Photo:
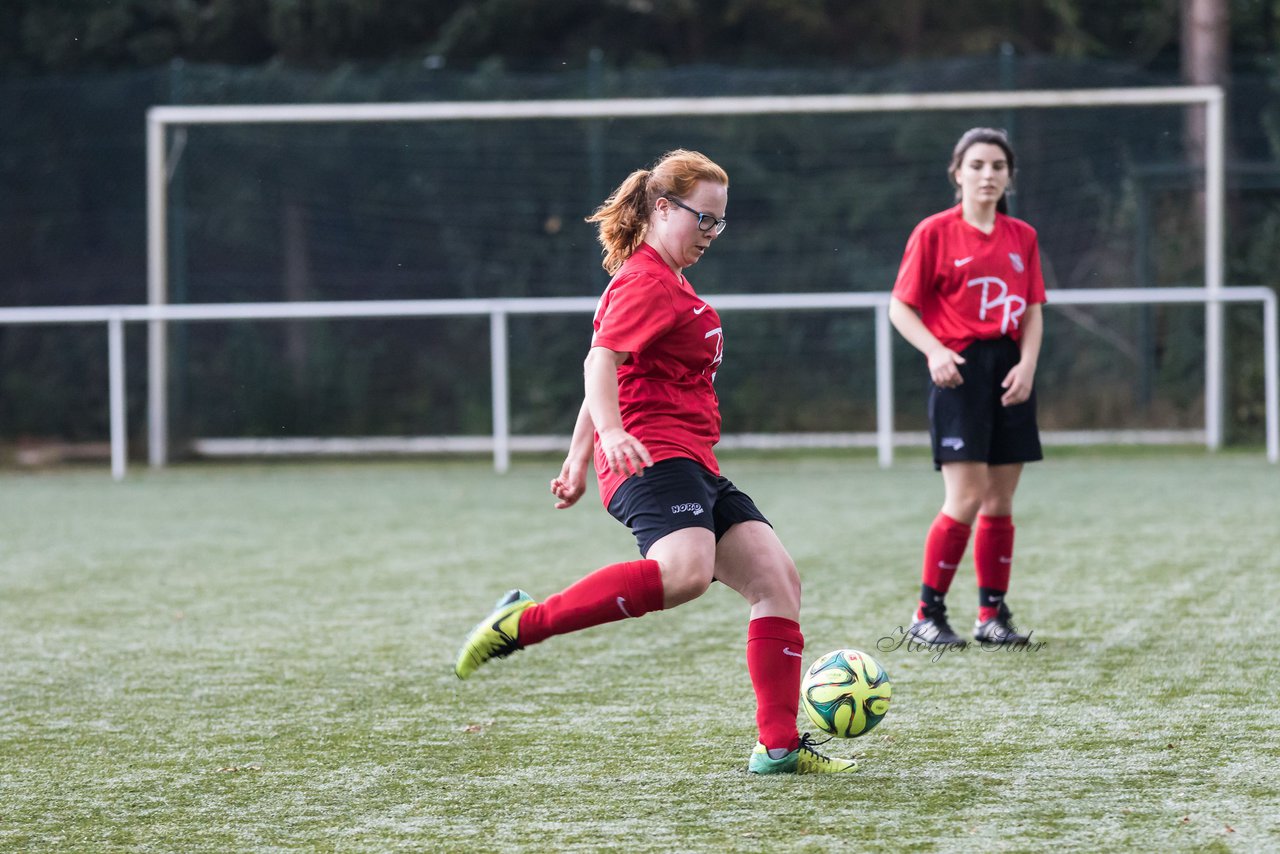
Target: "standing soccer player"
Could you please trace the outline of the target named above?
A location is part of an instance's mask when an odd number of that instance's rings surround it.
[[[974,557],[980,596],[974,638],[983,643],[1024,644],[1030,636],[1016,631],[1005,598],[1009,583],[1014,541],[1013,498],[1024,463],[1042,459],[1033,386],[1043,331],[1042,305],[1046,298],[1035,229],[1007,214],[1006,194],[1014,177],[1014,152],[1004,131],[974,127],[958,140],[948,170],[960,204],[920,221],[909,238],[893,292],[889,317],[899,333],[926,357],[931,379],[928,406],[934,463],[942,473],[946,498],[926,537],[921,595],[908,634],[925,643],[951,645],[965,642],[948,624],[945,598],[976,523]]]
[[[471,632],[456,657],[455,674],[464,679],[485,663],[555,636],[680,605],[701,596],[716,579],[741,594],[750,603],[746,658],[757,701],[758,742],[747,764],[752,773],[838,773],[856,769],[855,761],[825,757],[796,728],[804,642],[799,626],[800,580],[794,563],[754,501],[721,475],[713,449],[720,436],[720,413],[713,381],[724,355],[722,327],[716,310],[698,296],[681,271],[697,263],[724,229],[729,180],[723,169],[700,153],[678,149],[663,156],[650,170],[635,170],[587,220],[597,223],[610,281],[596,309],[592,344],[585,361],[585,396],[562,471],[549,485],[560,509],[574,505],[584,492],[592,448],[601,497],[609,513],[632,530],[643,559],[602,567],[538,604],[522,590],[511,590]]]

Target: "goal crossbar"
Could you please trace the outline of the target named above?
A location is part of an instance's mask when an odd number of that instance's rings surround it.
[[[437,121],[620,118],[640,118],[673,115],[743,115],[899,112],[976,109],[1061,108],[1092,106],[1145,106],[1206,104],[1222,98],[1222,90],[1216,86],[1158,87],[856,95],[759,96],[457,102],[415,102],[192,106],[157,106],[148,110],[148,121],[164,125]]]

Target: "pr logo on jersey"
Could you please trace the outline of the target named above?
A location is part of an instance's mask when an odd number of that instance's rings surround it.
[[[979,308],[979,319],[986,321],[988,311],[1003,308],[1000,331],[1006,335],[1011,324],[1015,330],[1019,327],[1019,319],[1025,312],[1028,303],[1024,298],[1015,294],[1009,294],[1009,286],[998,277],[988,276],[973,279],[966,282],[967,287],[982,286],[981,301]],[[991,291],[993,285],[999,290],[993,298]]]
[[[1009,253],[1009,259],[1016,272],[1021,273],[1025,272],[1025,265],[1019,253]]]

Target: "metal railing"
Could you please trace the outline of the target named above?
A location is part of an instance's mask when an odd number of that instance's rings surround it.
[[[0,325],[106,323],[108,336],[111,469],[114,479],[123,479],[127,465],[124,323],[408,317],[488,316],[490,320],[492,447],[495,470],[502,472],[509,467],[513,441],[510,431],[507,334],[508,316],[594,312],[598,301],[595,297],[551,298],[439,300],[393,300],[170,305],[115,305],[56,307],[0,308]],[[1046,305],[1124,305],[1260,303],[1263,311],[1266,456],[1271,463],[1280,462],[1280,342],[1277,334],[1277,294],[1266,287],[1232,287],[1211,291],[1206,288],[1083,289],[1050,291]],[[895,443],[893,412],[892,331],[888,317],[889,293],[815,293],[710,296],[718,311],[873,310],[875,317],[876,429],[875,442],[881,466],[891,465]],[[149,448],[164,443],[168,424],[150,421]],[[1212,419],[1211,402],[1222,398],[1220,388],[1206,395],[1206,422]],[[1206,431],[1206,446],[1217,448],[1212,431]],[[800,439],[791,440],[797,446],[814,444]],[[476,450],[463,442],[459,450]]]

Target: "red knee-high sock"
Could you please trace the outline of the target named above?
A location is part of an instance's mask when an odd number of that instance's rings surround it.
[[[637,617],[663,608],[663,586],[658,562],[653,560],[639,560],[605,566],[593,572],[559,593],[551,596],[541,603],[529,607],[521,615],[519,625],[519,642],[524,646],[535,644],[547,638],[630,617]]]
[[[922,611],[942,604],[967,546],[972,528],[950,517],[940,511],[933,521],[926,538],[922,576],[922,588],[919,606]]]
[[[1015,529],[1010,516],[993,516],[979,515],[977,522],[977,530],[975,538],[975,559],[979,593],[979,622],[996,617],[1009,585]]]
[[[756,715],[760,741],[768,749],[795,749],[800,743],[796,724],[802,670],[803,636],[796,621],[778,617],[761,617],[750,621],[748,628],[747,651],[747,664],[757,701]]]

